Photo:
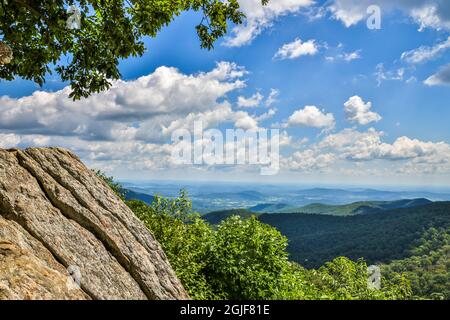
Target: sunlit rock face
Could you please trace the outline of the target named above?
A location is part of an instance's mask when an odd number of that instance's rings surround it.
[[[176,276],[159,244],[152,235],[110,188],[69,151],[55,148],[19,150],[0,150],[0,299],[187,299],[188,295]]]

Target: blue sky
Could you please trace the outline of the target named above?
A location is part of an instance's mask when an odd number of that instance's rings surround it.
[[[65,99],[67,85],[51,74],[43,89],[28,81],[0,82],[0,147],[58,145],[73,149],[90,166],[103,169],[122,179],[203,179],[319,183],[449,186],[450,176],[450,3],[446,1],[391,1],[379,0],[367,1],[337,0],[312,2],[308,0],[280,0],[262,11],[255,0],[241,1],[249,19],[247,24],[230,32],[226,38],[219,41],[213,51],[201,50],[194,28],[200,19],[197,13],[184,13],[154,39],[145,39],[147,52],[143,57],[127,59],[120,64],[122,79],[112,90],[77,103]],[[171,164],[167,157],[171,147],[170,128],[189,127],[190,119],[203,119],[212,128],[280,128],[283,136],[280,173],[271,177],[261,177],[251,165],[223,169],[218,166],[182,167]],[[381,30],[371,30],[366,26],[367,8],[372,3],[381,8]],[[275,100],[268,104],[270,93],[277,93]]]

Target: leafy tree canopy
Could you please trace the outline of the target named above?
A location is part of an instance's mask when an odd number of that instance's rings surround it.
[[[44,84],[46,74],[51,73],[53,68],[60,76],[62,80],[70,82],[72,90],[71,98],[78,99],[109,88],[112,80],[121,78],[118,68],[118,60],[133,56],[142,56],[145,50],[142,38],[146,36],[155,37],[161,28],[168,25],[173,19],[184,11],[192,10],[203,13],[203,18],[196,27],[202,48],[212,49],[215,41],[226,33],[230,23],[241,24],[245,16],[241,11],[237,0],[96,0],[0,0],[0,39],[13,50],[13,58],[11,62],[0,66],[0,79],[13,80],[15,76],[34,81],[40,85]],[[74,4],[81,13],[80,28],[71,29],[67,25],[67,21],[73,14],[67,9]],[[262,0],[264,6],[269,0]]]
[[[400,274],[393,275],[389,280],[383,278],[381,290],[369,289],[367,285],[367,264],[363,261],[354,262],[346,258],[338,258],[316,270],[308,270],[288,260],[287,239],[276,229],[259,221],[254,217],[246,219],[236,216],[232,216],[223,221],[215,228],[210,225],[194,212],[186,193],[182,192],[178,198],[167,199],[156,196],[154,201],[150,206],[140,201],[126,201],[127,204],[152,232],[165,251],[172,266],[192,298],[201,300],[206,299],[267,299],[305,299],[346,299],[407,299],[411,297],[409,282]]]

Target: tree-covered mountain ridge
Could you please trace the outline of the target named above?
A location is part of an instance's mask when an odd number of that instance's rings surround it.
[[[140,201],[127,201],[128,205],[149,227],[166,248],[170,260],[193,296],[214,298],[223,294],[236,298],[261,296],[293,299],[342,298],[349,299],[375,297],[366,293],[357,293],[348,287],[358,277],[353,272],[368,264],[375,264],[381,266],[383,281],[397,284],[400,278],[411,283],[412,294],[409,298],[428,299],[450,299],[450,276],[449,271],[450,232],[449,228],[450,202],[432,202],[421,198],[409,200],[387,201],[367,201],[338,206],[316,205],[310,207],[327,209],[326,213],[283,213],[273,214],[253,212],[246,209],[239,209],[215,211],[202,216],[192,216],[192,204],[183,192],[181,198],[166,199],[155,196],[150,205]],[[236,277],[248,267],[250,280],[257,286],[240,283],[246,291],[235,292],[235,284],[224,288],[223,283],[235,283]],[[279,246],[286,248],[277,252],[274,262],[262,261],[271,256],[267,252]],[[346,209],[354,210],[353,214],[336,215],[329,212],[330,208],[342,212]],[[272,269],[272,262],[280,263],[281,256],[288,263],[282,268]],[[263,288],[262,283],[270,283],[273,288],[263,293],[254,292]],[[221,282],[214,282],[217,275],[211,278],[211,272],[215,273],[219,270],[226,273],[220,275]],[[193,244],[180,251],[180,243]],[[361,210],[361,206],[370,207],[370,212]],[[407,291],[407,285],[396,288]],[[263,275],[267,272],[272,274],[268,279]],[[284,275],[280,276],[281,270],[286,267]],[[263,272],[256,276],[256,269]],[[345,292],[344,297],[336,292]],[[362,282],[356,287],[363,288]],[[302,288],[301,282],[308,286]]]
[[[412,285],[414,293],[420,297],[450,299],[450,202],[435,202],[427,204],[398,209],[382,210],[368,214],[361,214],[342,216],[319,214],[291,213],[265,214],[256,213],[246,210],[223,211],[211,213],[204,216],[207,221],[214,223],[219,217],[224,218],[237,214],[243,218],[255,216],[263,223],[273,226],[289,239],[289,243],[287,249],[292,260],[307,268],[316,268],[338,256],[344,256],[353,260],[364,259],[369,264],[382,265],[386,276],[398,273],[406,274]],[[410,204],[414,203],[418,204],[422,201],[411,201]]]
[[[393,209],[414,207],[433,203],[429,200],[424,198],[418,198],[416,199],[404,199],[392,201],[360,201],[342,205],[334,205],[319,203],[315,203],[299,207],[291,207],[281,204],[262,204],[249,208],[250,211],[262,213],[296,213],[319,214],[342,216],[364,214],[370,214]]]

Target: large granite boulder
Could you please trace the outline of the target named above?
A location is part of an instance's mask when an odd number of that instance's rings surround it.
[[[129,209],[96,174],[84,166],[76,156],[67,150],[56,148],[31,149],[22,150],[14,149],[0,151],[0,299],[187,299],[188,295],[176,276],[160,246],[151,234]]]

